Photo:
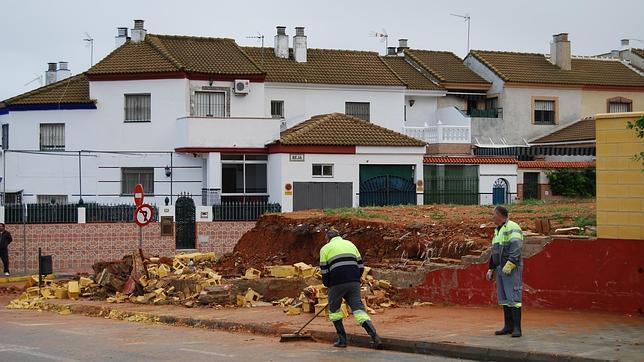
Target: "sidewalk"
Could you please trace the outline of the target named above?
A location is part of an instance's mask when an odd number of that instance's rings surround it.
[[[426,306],[390,309],[372,318],[388,349],[406,352],[485,360],[602,360],[641,360],[644,350],[644,317],[586,312],[582,313],[539,309],[525,309],[524,314],[524,336],[518,339],[507,336],[494,336],[492,332],[502,326],[502,314],[499,309],[491,307]],[[274,335],[282,333],[291,333],[299,328],[312,315],[287,316],[277,307],[262,307],[237,309],[187,308],[179,306],[159,306],[111,303],[84,300],[76,301],[54,299],[46,303],[54,309],[60,308],[69,309],[74,313],[105,317],[110,313],[125,318],[143,313],[149,318],[132,317],[131,320],[154,320],[160,323]],[[316,339],[329,342],[335,337],[333,328],[326,318],[320,317],[311,323],[307,329]],[[345,324],[352,345],[365,346],[369,343],[365,332],[349,318]]]

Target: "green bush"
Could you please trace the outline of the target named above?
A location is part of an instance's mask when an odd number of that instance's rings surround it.
[[[552,192],[556,195],[560,195],[570,197],[591,197],[596,195],[596,176],[595,168],[586,168],[584,169],[564,169],[550,170],[546,172],[548,177]]]

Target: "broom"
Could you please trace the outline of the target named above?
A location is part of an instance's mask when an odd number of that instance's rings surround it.
[[[298,341],[307,340],[311,340],[313,339],[311,335],[301,333],[303,329],[307,326],[326,309],[327,305],[325,304],[323,308],[320,308],[320,310],[296,332],[292,334],[282,334],[280,338],[280,342]]]

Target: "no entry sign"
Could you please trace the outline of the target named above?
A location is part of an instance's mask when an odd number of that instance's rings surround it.
[[[148,224],[153,220],[154,216],[154,210],[152,206],[148,204],[143,204],[138,206],[135,212],[135,220],[136,224],[142,227],[146,226]]]
[[[143,205],[144,196],[144,192],[143,187],[141,184],[136,184],[134,188],[134,201],[137,206],[139,206]]]

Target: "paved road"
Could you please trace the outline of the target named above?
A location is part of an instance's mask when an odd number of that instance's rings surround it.
[[[450,361],[446,358],[355,348],[339,350],[325,344],[301,342],[278,343],[276,338],[172,326],[154,325],[73,315],[64,316],[48,312],[7,310],[0,308],[0,362],[22,361],[191,361],[199,360],[214,361],[396,361]]]

